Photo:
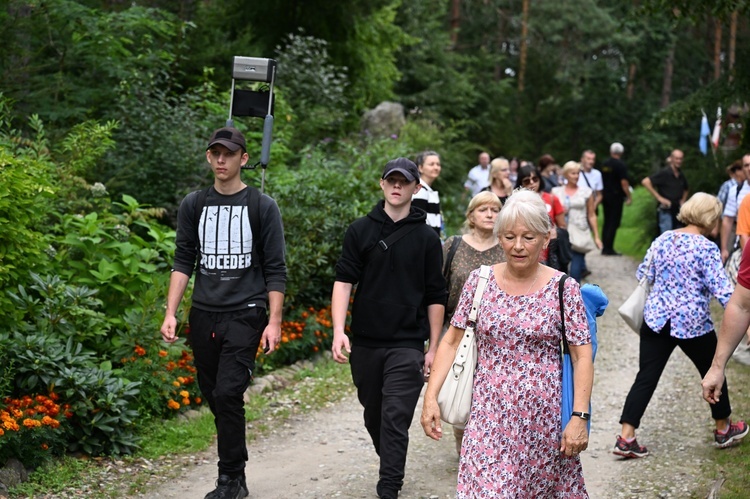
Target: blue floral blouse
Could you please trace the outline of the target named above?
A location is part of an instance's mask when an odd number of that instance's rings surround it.
[[[644,309],[644,319],[649,328],[656,332],[661,331],[667,321],[671,319],[671,336],[682,339],[694,338],[709,333],[714,330],[709,307],[711,296],[715,296],[722,306],[726,307],[733,290],[724,270],[718,246],[703,236],[672,231],[667,231],[653,241],[644,260],[637,269],[636,276],[639,280],[647,273],[648,281],[653,284]],[[652,254],[652,260],[647,270],[646,264]]]

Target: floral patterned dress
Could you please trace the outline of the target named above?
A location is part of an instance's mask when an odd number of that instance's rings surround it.
[[[556,274],[539,292],[518,296],[509,295],[499,287],[493,270],[482,299],[475,329],[478,353],[471,412],[465,431],[458,475],[457,498],[588,498],[579,457],[567,457],[559,452],[561,437],[561,327],[558,286],[561,273]],[[591,340],[579,286],[572,278],[565,282],[564,300],[567,338],[570,345],[589,344]],[[468,278],[452,320],[454,326],[464,330],[479,277],[476,269]]]

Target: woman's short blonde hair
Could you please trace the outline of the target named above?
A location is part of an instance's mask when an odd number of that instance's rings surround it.
[[[495,224],[494,233],[496,238],[503,232],[512,228],[519,222],[523,223],[529,230],[544,235],[548,234],[552,227],[546,206],[540,195],[533,191],[525,189],[516,189],[509,197],[498,216]]]
[[[465,221],[463,225],[465,234],[473,231],[474,225],[469,218],[474,211],[481,206],[486,205],[491,205],[501,209],[503,207],[499,197],[490,191],[481,191],[471,199],[467,207],[465,214]]]
[[[562,168],[562,174],[563,176],[567,176],[570,172],[576,171],[580,171],[581,169],[581,165],[579,162],[573,161],[567,161]]]
[[[721,217],[723,212],[723,206],[720,200],[716,196],[702,192],[697,192],[690,197],[682,206],[677,217],[679,221],[686,225],[695,225],[708,231],[713,230]]]

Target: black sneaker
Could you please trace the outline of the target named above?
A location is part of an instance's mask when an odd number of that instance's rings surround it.
[[[744,421],[740,421],[737,423],[730,423],[729,428],[725,433],[719,433],[718,431],[714,431],[715,446],[721,449],[730,447],[739,444],[742,438],[746,436],[750,430],[748,426]]]
[[[227,475],[220,475],[216,483],[216,489],[207,494],[204,499],[241,499],[247,497],[249,493],[245,485],[242,477],[231,478]]]
[[[639,446],[635,438],[630,442],[618,435],[617,438],[616,444],[613,450],[613,454],[628,458],[640,458],[648,456],[649,453],[645,446]]]

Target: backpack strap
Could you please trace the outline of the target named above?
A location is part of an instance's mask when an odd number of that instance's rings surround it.
[[[253,237],[251,256],[252,266],[259,267],[263,270],[264,257],[263,246],[261,239],[261,192],[255,187],[248,184],[247,204],[249,221]],[[206,204],[207,197],[213,185],[197,192],[194,210],[194,225],[196,237],[196,247],[200,244],[198,234],[201,215]]]
[[[559,303],[561,315],[562,330],[562,334],[563,354],[569,354],[569,348],[566,336],[565,320],[564,305],[564,301],[563,297],[564,293],[564,284],[567,279],[567,274],[563,274],[559,281]]]
[[[253,235],[252,254],[252,264],[260,267],[262,272],[264,267],[264,253],[261,229],[261,199],[262,195],[259,189],[248,184],[248,192],[247,199],[248,213],[251,229]]]
[[[452,262],[462,239],[462,235],[458,235],[453,238],[450,247],[446,257],[446,261],[444,262],[443,273],[444,277],[447,279],[450,272]]]

